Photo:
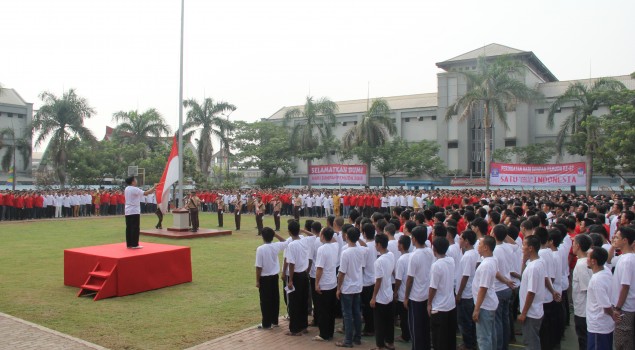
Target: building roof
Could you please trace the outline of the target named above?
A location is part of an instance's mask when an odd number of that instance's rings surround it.
[[[524,53],[525,51],[520,50],[506,46],[494,43],[482,47],[474,50],[473,50],[442,62],[436,64],[438,65],[444,63],[457,62],[459,61],[474,60],[482,56],[488,57],[492,57],[504,55],[511,55],[515,54]]]
[[[452,67],[476,60],[481,56],[491,58],[505,55],[509,55],[523,59],[528,65],[537,70],[546,82],[559,81],[555,76],[537,57],[532,51],[525,51],[494,43],[482,47],[444,61],[436,63],[437,67],[441,68],[447,71]]]
[[[437,93],[427,93],[425,94],[401,95],[402,96],[381,97],[387,101],[391,109],[395,110],[402,109],[410,109],[432,107],[437,107]],[[336,101],[339,115],[345,114],[360,113],[366,112],[368,107],[368,99],[357,99],[359,100]],[[295,108],[303,109],[302,105],[297,106],[283,107],[268,118],[268,120],[274,120],[283,119],[286,112]]]
[[[547,98],[556,98],[563,94],[570,85],[577,83],[581,83],[587,86],[596,82],[600,77],[594,78],[552,82],[538,84],[538,90]],[[631,90],[635,90],[635,79],[631,78],[630,75],[624,75],[620,76],[605,77],[617,80],[625,85],[627,89]]]
[[[29,104],[13,89],[5,88],[0,88],[0,104],[5,105],[12,105],[25,107]]]

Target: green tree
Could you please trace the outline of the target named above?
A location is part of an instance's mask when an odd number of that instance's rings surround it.
[[[397,130],[394,119],[390,117],[390,108],[388,102],[384,99],[379,98],[374,100],[363,116],[361,122],[356,125],[345,133],[343,137],[343,148],[355,149],[359,159],[365,162],[367,169],[367,186],[370,183],[371,169],[373,158],[373,152],[367,152],[366,150],[381,147],[389,141],[390,136],[395,135]]]
[[[16,137],[15,129],[11,128],[0,129],[0,149],[6,149],[0,162],[1,168],[5,171],[9,170],[14,161],[14,154],[19,153],[23,160],[23,170],[27,170],[31,166],[30,162],[32,151],[31,141],[30,137],[25,136],[21,137]],[[26,129],[30,131],[30,127]],[[30,136],[30,133],[26,134]]]
[[[68,140],[74,137],[87,141],[96,142],[96,139],[88,128],[84,126],[84,119],[89,119],[95,112],[94,108],[90,107],[86,99],[77,95],[74,89],[70,89],[59,97],[49,92],[44,92],[40,94],[40,98],[43,104],[35,115],[33,123],[33,128],[37,135],[35,142],[35,146],[39,145],[46,139],[51,137],[44,155],[45,160],[51,162],[62,187],[66,184],[68,153]]]
[[[506,56],[502,56],[492,61],[488,61],[483,57],[479,58],[476,72],[460,72],[468,81],[468,91],[447,109],[445,117],[449,122],[455,115],[459,115],[459,122],[463,122],[473,116],[479,109],[483,108],[483,119],[485,131],[485,161],[486,189],[489,190],[489,177],[491,158],[492,128],[495,118],[505,129],[509,129],[507,122],[507,109],[518,102],[526,102],[536,99],[539,95],[537,91],[526,86],[524,82],[524,65],[519,61],[514,60]]]
[[[631,174],[635,173],[635,127],[635,90],[625,90],[615,94],[616,100],[610,108],[610,114],[599,118],[602,138],[602,142],[600,142],[594,162],[594,169],[611,176],[616,176],[620,178],[634,190],[633,184],[626,178],[626,174]]]
[[[197,157],[200,170],[205,175],[209,174],[213,152],[212,139],[213,136],[220,138],[225,137],[219,128],[226,127],[225,123],[228,122],[220,115],[225,112],[234,111],[237,107],[226,102],[216,102],[211,98],[205,98],[203,104],[199,104],[195,99],[191,99],[183,101],[183,106],[189,109],[186,116],[186,121],[183,126],[184,132],[184,140],[191,140],[196,132],[200,132],[198,137],[197,146]]]
[[[333,134],[332,129],[335,125],[338,108],[337,104],[324,97],[315,101],[313,97],[307,96],[303,109],[297,108],[293,108],[285,113],[283,122],[286,127],[292,123],[291,127],[290,144],[300,158],[307,161],[307,174],[310,168],[312,160],[324,157],[328,154],[328,149],[324,145],[324,140],[329,140]]]
[[[294,170],[294,166],[291,160],[292,152],[289,141],[289,134],[286,128],[281,129],[275,124],[268,122],[256,122],[254,123],[240,123],[237,130],[235,146],[240,150],[236,157],[240,160],[242,169],[256,168],[262,171],[263,175],[257,180],[257,184],[261,187],[266,188],[273,188],[282,186],[288,184],[290,172]]]
[[[442,159],[438,156],[439,146],[437,142],[425,140],[415,143],[409,144],[401,138],[397,138],[393,140],[373,149],[376,153],[375,164],[377,171],[381,174],[384,186],[386,186],[388,177],[392,176],[399,173],[404,173],[411,177],[419,176],[425,174],[432,177],[436,177],[447,172],[447,169]]]
[[[114,129],[113,137],[126,143],[134,143],[132,144],[142,143],[148,145],[151,149],[155,147],[159,137],[170,134],[170,128],[166,123],[162,115],[155,108],[151,108],[140,114],[137,110],[125,112],[126,111],[120,111],[113,114],[113,121],[121,123]]]
[[[512,162],[512,156],[516,155],[518,163],[527,164],[546,164],[551,158],[557,154],[555,147],[555,144],[552,140],[547,142],[538,144],[532,144],[527,146],[496,149],[493,153],[493,160],[504,163],[508,163]]]
[[[612,93],[626,89],[620,81],[608,78],[602,78],[597,80],[590,86],[580,82],[570,84],[565,92],[555,100],[550,107],[547,122],[548,128],[553,129],[555,122],[555,115],[564,107],[572,106],[572,113],[566,117],[561,124],[556,140],[556,149],[561,156],[566,146],[569,153],[585,156],[587,171],[586,194],[590,196],[593,171],[593,160],[598,148],[599,136],[598,130],[599,122],[593,115],[600,107],[609,103]],[[565,143],[569,136],[569,146]]]

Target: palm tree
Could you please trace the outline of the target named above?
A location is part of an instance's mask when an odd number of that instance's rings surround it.
[[[296,120],[292,127],[290,142],[291,147],[295,149],[300,158],[307,160],[307,175],[310,169],[312,160],[317,158],[321,158],[328,153],[324,147],[320,147],[322,142],[331,138],[332,134],[332,129],[335,125],[338,108],[337,104],[325,97],[320,98],[315,102],[312,96],[307,96],[303,110],[297,107],[287,111],[284,116],[283,122],[286,127],[292,120]],[[309,178],[309,186],[310,184],[310,175]]]
[[[361,122],[346,132],[343,137],[343,146],[348,149],[352,149],[356,147],[364,147],[370,149],[375,149],[382,146],[388,142],[390,136],[394,136],[397,132],[397,130],[394,119],[390,117],[390,108],[386,100],[380,98],[374,100],[362,118]],[[370,177],[371,173],[372,157],[368,156],[365,160],[367,168],[367,185],[370,185]]]
[[[183,127],[185,140],[190,140],[193,136],[195,132],[200,131],[197,147],[197,156],[201,172],[206,176],[209,176],[210,167],[213,153],[212,135],[220,138],[225,137],[219,128],[226,122],[220,114],[226,112],[236,110],[235,106],[226,102],[219,102],[215,103],[212,98],[205,98],[202,105],[198,103],[195,99],[191,99],[183,101],[184,107],[189,108],[186,117],[186,121]]]
[[[590,119],[594,111],[598,110],[600,106],[605,105],[610,97],[607,93],[619,91],[625,89],[625,85],[616,80],[608,78],[601,78],[596,80],[593,84],[587,85],[581,82],[572,83],[562,95],[558,97],[550,107],[546,125],[553,130],[555,114],[560,111],[563,106],[567,106],[573,103],[573,110],[571,114],[562,121],[556,140],[556,149],[561,157],[565,146],[565,142],[568,136],[572,137],[577,136],[576,139],[581,141],[580,148],[575,152],[586,157],[587,176],[586,187],[586,194],[590,196],[593,170],[593,162],[594,154],[598,146],[598,136],[597,123],[593,123]]]
[[[170,133],[170,127],[166,124],[164,119],[160,113],[153,107],[140,114],[137,110],[128,112],[120,111],[113,114],[113,120],[116,122],[122,122],[116,128],[113,135],[120,140],[134,144],[141,143],[147,144],[152,150],[157,138]]]
[[[49,143],[46,149],[44,158],[50,160],[56,172],[62,188],[66,181],[66,169],[68,157],[67,145],[69,138],[76,137],[85,141],[96,142],[96,139],[89,129],[84,126],[84,118],[90,118],[95,112],[94,108],[90,107],[86,99],[78,96],[73,88],[62,94],[61,98],[49,92],[42,92],[39,97],[43,101],[43,105],[35,115],[33,123],[33,128],[38,134],[35,140],[35,146],[39,145],[46,139],[50,137]]]
[[[526,86],[521,78],[524,74],[524,66],[521,62],[513,60],[507,56],[502,56],[492,62],[487,61],[484,57],[479,58],[477,72],[460,72],[468,81],[468,91],[447,109],[445,117],[447,122],[460,113],[459,122],[463,122],[475,114],[479,109],[483,107],[483,121],[485,129],[485,163],[486,189],[489,190],[489,178],[491,158],[492,127],[495,118],[500,122],[502,126],[509,130],[506,110],[518,102],[526,102],[537,99],[539,95],[537,91]]]
[[[30,165],[29,162],[32,152],[31,142],[30,138],[24,137],[20,138],[16,138],[15,128],[4,128],[0,130],[0,148],[7,148],[0,162],[0,166],[4,171],[8,171],[15,160],[14,156],[16,152],[19,152],[24,161],[23,170],[27,170]],[[5,139],[11,140],[11,143],[4,143]]]

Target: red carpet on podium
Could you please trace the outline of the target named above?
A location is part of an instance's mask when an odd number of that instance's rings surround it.
[[[78,296],[93,295],[95,300],[116,296],[123,296],[175,285],[192,281],[191,254],[190,247],[140,242],[144,249],[128,249],[125,243],[120,243],[69,249],[64,250],[64,285],[80,288]]]

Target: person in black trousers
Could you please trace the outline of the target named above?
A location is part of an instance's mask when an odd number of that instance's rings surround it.
[[[308,326],[308,315],[309,281],[307,271],[309,265],[309,261],[307,253],[302,243],[300,243],[300,224],[296,221],[290,221],[288,225],[289,233],[292,239],[288,246],[286,258],[289,270],[287,288],[289,292],[288,296],[289,322],[289,331],[286,335],[295,336],[302,335],[302,332],[306,330]]]
[[[125,181],[128,186],[126,187],[124,192],[125,200],[125,211],[126,233],[126,244],[128,249],[140,249],[144,247],[139,246],[140,220],[140,202],[143,197],[155,191],[156,185],[144,192],[144,191],[136,187],[137,183],[135,176],[127,177]]]
[[[234,203],[234,216],[236,228],[237,231],[240,230],[241,222],[241,215],[242,201],[241,196],[242,195],[238,194]]]
[[[224,204],[223,199],[220,195],[216,201],[217,206],[218,222],[218,227],[223,227],[223,216]]]
[[[278,282],[278,274],[280,270],[278,259],[277,259],[279,252],[286,248],[287,244],[282,237],[277,234],[269,227],[264,227],[262,236],[264,244],[259,247],[256,252],[256,285],[259,290],[260,304],[262,319],[262,324],[257,328],[264,329],[270,329],[278,324],[278,318],[280,298]],[[274,237],[281,242],[272,243]]]
[[[263,227],[263,217],[265,213],[266,207],[261,197],[258,197],[255,204],[256,212],[256,222],[258,231],[258,235],[262,235],[261,234]]]
[[[274,220],[275,227],[275,231],[279,231],[280,229],[280,216],[282,207],[282,203],[278,196],[277,195],[272,203]]]

